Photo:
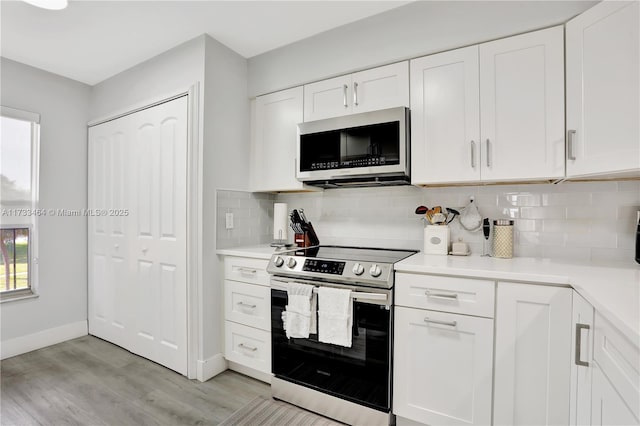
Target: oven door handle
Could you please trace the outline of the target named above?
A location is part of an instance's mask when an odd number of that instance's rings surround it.
[[[360,292],[352,291],[351,296],[352,299],[363,300],[382,301],[386,301],[389,295],[382,293],[376,293]],[[284,285],[277,284],[272,281],[271,288],[277,290],[286,291],[287,287]],[[318,292],[318,287],[315,287],[313,290],[314,294]]]

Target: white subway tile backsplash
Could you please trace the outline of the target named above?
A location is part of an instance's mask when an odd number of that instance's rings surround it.
[[[483,218],[511,218],[515,220],[514,247],[516,256],[545,257],[582,260],[623,260],[632,258],[635,241],[636,211],[640,209],[640,181],[602,182],[567,182],[556,185],[547,184],[467,187],[420,188],[411,186],[328,190],[308,193],[258,194],[236,191],[218,191],[218,247],[262,243],[272,241],[273,202],[287,202],[290,209],[303,208],[307,217],[313,224],[323,244],[334,244],[422,249],[424,222],[414,212],[418,205],[433,207],[439,205],[461,210],[473,196]],[[461,228],[457,220],[450,225],[453,242],[461,238],[469,244],[473,254],[482,254],[485,244],[481,231],[471,233]],[[224,216],[227,211],[233,211],[236,222],[235,230],[225,230]]]

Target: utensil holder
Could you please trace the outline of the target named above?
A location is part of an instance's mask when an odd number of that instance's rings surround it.
[[[424,248],[423,252],[426,254],[434,254],[447,255],[449,251],[450,237],[450,228],[446,225],[427,225],[424,229]]]

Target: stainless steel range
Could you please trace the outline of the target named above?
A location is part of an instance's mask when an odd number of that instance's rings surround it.
[[[319,246],[276,253],[272,256],[267,271],[271,274],[272,370],[275,376],[272,381],[272,393],[274,398],[283,400],[349,424],[391,424],[391,356],[392,352],[394,263],[417,252],[404,250],[331,246]],[[287,286],[293,282],[321,287],[350,288],[353,303],[351,348],[320,342],[317,334],[310,334],[309,338],[287,338],[282,321],[282,314],[287,304]]]

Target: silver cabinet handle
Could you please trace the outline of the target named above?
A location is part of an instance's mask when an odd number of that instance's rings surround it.
[[[358,106],[358,94],[357,96],[358,83],[356,82],[355,81],[353,85],[354,89],[353,88],[354,92],[353,97],[354,106]]]
[[[581,361],[581,342],[582,338],[581,335],[583,330],[589,330],[591,326],[584,324],[576,323],[576,332],[575,355],[575,364],[579,366],[583,366],[588,367],[590,362]]]
[[[237,269],[242,273],[255,274],[257,273],[257,270],[255,269],[253,269],[241,267]]]
[[[450,326],[454,327],[457,325],[457,321],[451,321],[451,322],[436,320],[431,319],[427,317],[425,317],[424,320],[425,323],[432,323],[442,325]]]
[[[252,351],[252,352],[257,351],[258,348],[256,347],[246,345],[243,343],[241,343],[237,346],[243,349],[246,349]]]
[[[574,151],[574,139],[576,132],[576,130],[570,130],[568,131],[567,140],[567,159],[570,160],[576,160],[575,154]]]
[[[472,139],[471,144],[471,167],[474,168],[476,167],[475,162],[475,143]]]
[[[434,293],[429,291],[425,291],[425,295],[428,297],[433,298],[454,299],[458,299],[458,294],[452,293],[453,294],[443,293]]]
[[[346,109],[348,106],[347,99],[347,95],[348,85],[344,84],[346,85],[343,85],[343,104]]]
[[[486,142],[486,163],[487,167],[491,167],[491,150],[490,139],[487,139]]]
[[[252,309],[254,309],[258,306],[254,304],[248,304],[241,301],[236,303],[238,304],[237,305],[245,307]]]

